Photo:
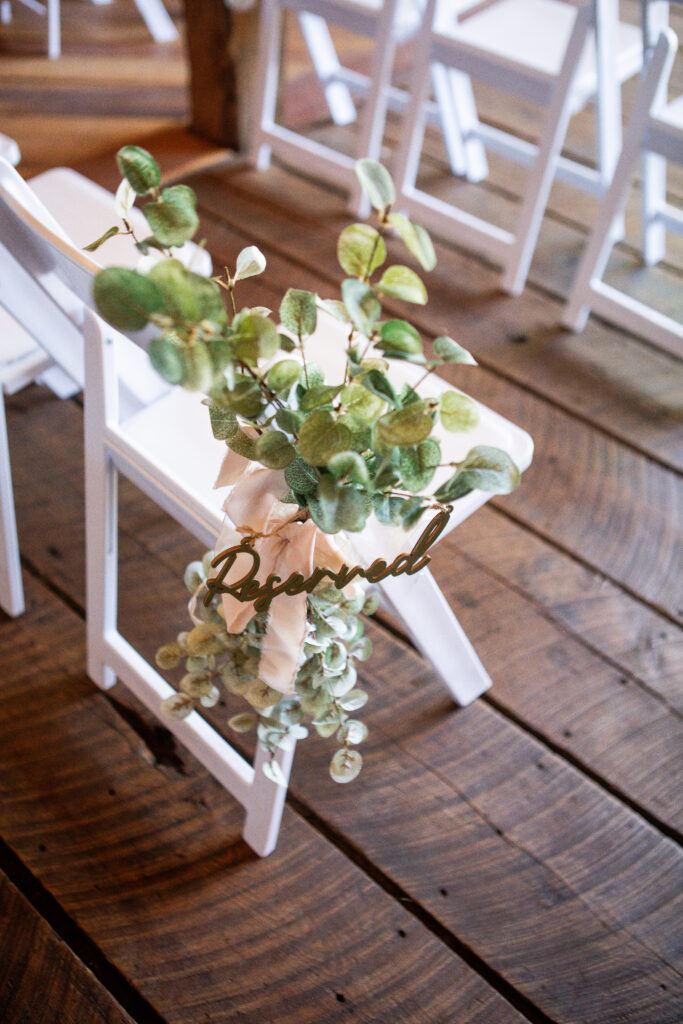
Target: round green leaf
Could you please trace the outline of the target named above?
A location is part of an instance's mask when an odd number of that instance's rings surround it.
[[[277,394],[289,391],[292,386],[299,380],[302,370],[302,366],[298,361],[291,359],[286,359],[280,361],[269,368],[266,374],[265,380],[268,387]]]
[[[421,340],[418,332],[411,324],[403,320],[396,319],[385,322],[380,329],[381,341],[377,344],[388,354],[394,352],[412,354],[422,354],[423,350]]]
[[[405,216],[399,213],[390,213],[387,219],[387,223],[397,230],[404,243],[408,249],[426,271],[431,271],[436,265],[436,256],[432,242],[428,233],[422,226],[414,224]]]
[[[299,404],[301,411],[307,412],[324,405],[331,403],[341,390],[343,385],[319,385],[308,389],[304,393]]]
[[[243,362],[251,366],[255,366],[260,358],[267,359],[272,358],[279,349],[279,338],[277,330],[273,322],[269,318],[246,311],[234,318],[232,343],[236,356]]]
[[[117,165],[121,174],[129,183],[137,195],[144,195],[153,189],[159,186],[161,179],[161,174],[159,166],[149,152],[140,147],[134,146],[125,146],[120,149],[116,156]]]
[[[318,483],[318,475],[313,467],[298,456],[285,468],[285,479],[291,490],[305,496],[313,494],[317,491]]]
[[[263,404],[261,392],[258,382],[247,378],[241,378],[236,380],[234,388],[222,390],[220,396],[222,402],[229,411],[250,418],[256,417],[261,410]]]
[[[199,224],[196,208],[196,199],[194,191],[188,186],[177,185],[162,189],[159,199],[144,205],[143,212],[155,237],[164,246],[181,246],[195,235]]]
[[[465,459],[459,466],[459,474],[466,479],[470,486],[483,490],[499,494],[511,493],[519,484],[520,480],[519,470],[507,452],[491,446],[481,445],[470,450]]]
[[[353,781],[361,771],[363,761],[362,756],[357,750],[340,749],[336,752],[331,761],[330,766],[330,775],[335,782],[342,784]]]
[[[445,429],[451,432],[468,432],[475,428],[479,420],[478,408],[472,399],[465,395],[454,391],[447,391],[441,396],[440,405],[440,418]]]
[[[337,252],[338,260],[343,270],[350,276],[364,279],[369,278],[374,271],[386,261],[386,246],[382,237],[379,232],[368,224],[358,223],[349,226],[342,231],[339,237],[337,245]]]
[[[315,331],[317,320],[316,295],[305,290],[289,289],[284,296],[280,308],[280,319],[285,328],[297,337],[305,337],[311,335]]]
[[[393,180],[387,170],[377,162],[366,158],[357,161],[355,165],[356,174],[372,206],[378,210],[383,210],[395,202],[396,196]]]
[[[433,350],[435,355],[445,363],[449,362],[473,365],[476,365],[476,361],[469,351],[447,336],[440,336],[435,339],[433,343]]]
[[[428,486],[441,460],[441,452],[439,442],[434,438],[428,438],[415,447],[405,448],[400,451],[399,465],[403,483],[407,490],[414,492],[422,491]]]
[[[271,430],[266,432],[258,437],[255,444],[255,450],[256,458],[266,467],[272,469],[282,469],[289,465],[295,457],[296,451],[284,432]]]
[[[204,319],[225,323],[226,317],[221,291],[215,282],[187,270],[178,260],[168,259],[155,264],[148,273],[148,279],[154,282],[164,294],[164,313],[176,319],[196,323]]]
[[[357,452],[353,451],[345,451],[333,456],[329,461],[327,467],[330,473],[337,479],[344,478],[355,483],[366,485],[369,483],[369,476],[366,464]]]
[[[172,331],[151,340],[148,349],[148,355],[152,365],[162,378],[172,384],[182,384],[185,375],[184,344]]]
[[[161,702],[161,707],[162,715],[167,718],[173,720],[181,720],[187,717],[194,709],[194,702],[191,697],[183,693],[176,693]]]
[[[386,269],[376,287],[380,293],[387,296],[416,304],[427,304],[427,292],[424,284],[418,275],[410,268],[400,265],[396,265]]]
[[[402,447],[413,445],[425,440],[432,431],[432,420],[425,410],[427,402],[421,401],[412,403],[402,409],[396,410],[386,414],[377,421],[377,431],[380,438],[386,444]]]
[[[299,454],[303,460],[313,466],[319,466],[326,465],[335,454],[348,450],[351,446],[352,434],[344,425],[338,424],[330,412],[322,410],[315,410],[305,420],[300,430],[298,444]]]
[[[138,331],[145,327],[152,313],[160,312],[164,306],[164,295],[153,281],[131,269],[118,267],[111,267],[100,271],[94,279],[93,292],[94,300],[99,312],[104,319],[118,329],[126,331]]]
[[[372,423],[380,416],[386,405],[385,400],[359,383],[353,382],[341,391],[341,402],[343,407],[350,416],[362,423]]]

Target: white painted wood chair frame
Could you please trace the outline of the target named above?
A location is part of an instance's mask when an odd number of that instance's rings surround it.
[[[179,35],[172,20],[161,0],[133,0],[150,33],[156,42],[167,42],[175,40]],[[55,59],[61,55],[61,23],[60,0],[17,0],[34,12],[43,16],[47,15],[48,42],[47,46],[48,58]],[[5,25],[11,21],[11,0],[0,0],[0,22]],[[98,5],[107,5],[113,0],[91,0]]]
[[[479,126],[473,92],[469,78],[455,71],[447,72],[435,65],[431,70],[433,91],[437,101],[426,103],[427,120],[438,125],[442,131],[451,170],[473,182],[482,180],[488,172],[484,147],[478,137]],[[367,96],[372,86],[372,77],[341,64],[327,24],[323,17],[308,10],[300,10],[297,16],[300,28],[334,123],[341,126],[353,123],[358,117],[353,95]],[[391,79],[387,85],[387,108],[393,111],[404,113],[409,101],[409,95],[405,90],[391,84]],[[397,32],[397,44],[404,42],[404,36],[412,35],[419,27],[417,20],[413,31],[408,27]],[[440,0],[449,3],[451,7],[471,6],[472,0]],[[414,0],[416,15],[423,10],[425,0]]]
[[[118,631],[117,476],[123,474],[210,549],[214,544],[222,522],[221,499],[215,491],[210,498],[182,480],[180,472],[170,472],[142,449],[128,425],[135,417],[121,418],[118,362],[123,348],[134,344],[106,325],[90,308],[90,291],[97,264],[10,196],[0,190],[0,224],[5,245],[0,247],[0,278],[9,293],[0,298],[40,341],[58,321],[60,346],[48,354],[78,380],[83,366],[82,346],[85,339],[85,420],[87,672],[98,686],[108,689],[118,678],[158,717],[161,702],[175,691]],[[390,578],[380,585],[382,595],[459,704],[468,704],[492,684],[488,675],[428,569],[413,577]],[[270,853],[276,842],[287,788],[272,783],[261,770],[265,754],[259,750],[252,767],[196,713],[181,721],[162,721],[246,809],[244,838],[261,856]],[[486,440],[502,441],[522,471],[531,462],[532,444],[527,433],[481,406]],[[215,445],[206,413],[198,398],[176,388],[167,388],[157,404],[141,408],[143,418],[177,399],[201,416],[202,438]],[[460,501],[448,527],[454,527],[484,503],[489,495],[474,491]],[[294,748],[277,752],[282,773],[288,780]],[[172,422],[182,434],[189,428],[181,408],[171,407]],[[152,433],[172,452],[174,443],[159,429]],[[196,445],[190,456],[196,462]]]
[[[526,68],[512,63],[502,64],[496,57],[457,38],[433,32],[435,0],[430,0],[418,44],[411,87],[411,102],[396,159],[395,174],[399,196],[398,205],[435,233],[484,253],[503,266],[501,288],[513,296],[521,293],[526,280],[561,147],[573,109],[572,85],[592,21],[593,9],[589,3],[579,7],[558,76],[536,74],[531,77]],[[418,189],[416,183],[425,127],[424,106],[428,81],[422,70],[434,62],[464,71],[476,80],[480,79],[540,104],[546,111],[539,143],[514,231],[507,231]]]
[[[625,134],[623,150],[610,188],[602,205],[591,236],[581,258],[563,316],[564,325],[574,331],[582,330],[591,311],[613,323],[645,338],[657,346],[678,355],[683,355],[683,324],[657,311],[606,283],[602,279],[612,246],[611,225],[623,213],[634,169],[641,151],[683,164],[683,118],[679,114],[677,123],[666,118],[665,89],[677,49],[677,38],[671,29],[666,29],[660,36],[640,87]],[[681,228],[678,222],[669,222],[669,226]]]
[[[315,0],[313,5],[306,0],[261,0],[258,66],[251,145],[252,162],[260,169],[268,168],[272,151],[285,161],[299,167],[304,166],[311,174],[348,190],[350,208],[362,215],[367,212],[368,206],[354,171],[355,160],[364,157],[378,160],[380,155],[396,40],[394,30],[398,6],[397,0],[386,0],[380,11],[372,10],[353,0]],[[357,32],[375,41],[371,85],[359,127],[355,153],[352,157],[276,123],[276,118],[283,12],[287,9],[306,14],[312,6],[323,20]]]

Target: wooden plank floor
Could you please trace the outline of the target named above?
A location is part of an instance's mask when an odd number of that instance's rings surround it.
[[[537,453],[519,491],[480,510],[434,551],[436,576],[493,678],[494,689],[468,709],[455,709],[424,660],[386,619],[369,624],[375,654],[363,667],[370,732],[363,774],[352,786],[338,787],[326,778],[327,749],[313,739],[299,745],[278,849],[262,862],[241,841],[242,810],[125,691],[97,692],[85,675],[82,441],[82,406],[34,385],[6,402],[28,612],[15,621],[0,615],[0,1016],[5,1024],[149,1024],[331,1024],[349,1019],[376,1024],[675,1024],[683,1020],[681,724],[683,668],[680,505],[682,374],[674,358],[595,319],[578,338],[559,329],[561,302],[592,217],[589,201],[555,188],[527,289],[518,300],[501,296],[493,268],[458,248],[438,243],[439,265],[429,280],[430,305],[416,317],[426,335],[448,332],[476,352],[479,368],[455,368],[449,378],[532,433]],[[26,176],[62,162],[111,187],[118,182],[111,154],[123,141],[145,145],[159,156],[167,176],[190,180],[198,193],[204,234],[217,266],[232,262],[240,246],[256,243],[268,257],[268,278],[251,284],[243,299],[275,307],[290,283],[333,296],[338,280],[333,240],[348,219],[340,195],[279,165],[262,174],[229,163],[213,147],[188,134],[182,42],[165,47],[152,44],[131,0],[104,6],[63,0],[65,58],[52,64],[41,57],[42,31],[37,17],[15,4],[15,23],[0,30],[0,130],[18,138]],[[123,631],[149,653],[185,624],[185,601],[178,575],[200,548],[125,482],[121,489],[121,615]],[[639,278],[639,288],[680,303],[681,252],[673,245],[663,266]],[[505,216],[522,180],[496,169],[472,198]],[[330,133],[306,77],[304,92],[290,96],[294,118],[316,118],[315,133]],[[571,146],[586,152],[591,118],[581,115],[572,127]],[[436,139],[431,140],[427,173],[448,190]],[[634,248],[628,236],[616,255],[625,268]],[[212,718],[223,729],[229,710],[221,703]],[[306,75],[294,40],[295,68]],[[181,28],[180,4],[168,3]]]

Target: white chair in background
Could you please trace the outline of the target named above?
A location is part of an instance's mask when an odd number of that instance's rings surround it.
[[[434,66],[432,70],[432,86],[437,102],[427,104],[427,119],[441,126],[451,170],[471,181],[480,181],[488,172],[484,147],[477,136],[479,127],[471,84],[468,76]],[[341,126],[355,122],[358,115],[352,94],[368,97],[373,78],[341,64],[326,19],[315,12],[315,2],[310,9],[299,11],[297,17],[300,28],[334,123]],[[397,38],[400,45],[418,30],[426,0],[408,0],[399,11]],[[407,92],[391,84],[387,84],[387,107],[394,111],[405,112],[409,98]],[[439,0],[454,10],[463,11],[472,6],[475,0]],[[372,0],[366,0],[371,7]]]
[[[156,42],[167,42],[175,40],[178,34],[174,24],[163,4],[162,0],[134,0],[140,14],[144,20],[150,33]],[[61,25],[60,0],[17,0],[39,15],[47,15],[48,31],[48,56],[52,59],[61,56]],[[0,0],[0,23],[7,24],[11,21],[12,13],[11,0]],[[91,0],[98,5],[108,5],[113,0]]]
[[[70,397],[83,387],[82,341],[57,313],[53,322],[42,317],[40,304],[34,310],[29,302],[19,300],[18,307],[8,280],[0,281],[0,516],[0,607],[13,617],[23,613],[24,603],[3,397],[14,393],[36,380],[47,385],[61,398]],[[32,178],[29,185],[5,163],[0,165],[0,191],[6,191],[63,240],[80,248],[100,235],[117,220],[112,194],[71,169],[55,168]],[[122,235],[109,241],[92,260],[95,266],[112,265],[136,266],[140,256],[129,236]],[[189,242],[177,255],[199,273],[208,276],[212,270],[211,258],[205,250]],[[141,211],[134,207],[130,212],[131,221],[140,239],[149,235],[149,228]],[[4,136],[0,143],[6,153],[19,159],[18,146]],[[140,378],[154,384],[151,394],[158,390],[158,382],[148,374]],[[138,385],[139,398],[144,394]],[[140,359],[136,356],[136,373]]]
[[[417,31],[421,17],[421,0],[271,0],[261,1],[256,87],[252,118],[251,156],[258,169],[268,168],[272,151],[282,159],[348,191],[350,208],[365,214],[368,207],[354,171],[355,160],[359,158],[379,159],[388,104],[395,47]],[[347,86],[352,80],[358,86],[358,76],[351,78],[340,65],[329,33],[328,22],[373,40],[370,80],[360,79],[366,98],[352,156],[276,123],[276,114],[284,11],[296,12],[334,118],[339,125],[355,120],[356,111]]]
[[[482,251],[503,266],[502,288],[511,294],[519,294],[524,286],[552,181],[557,174],[574,185],[602,194],[610,181],[620,148],[620,83],[637,72],[643,63],[640,29],[618,23],[616,0],[588,0],[578,8],[558,0],[498,0],[460,22],[444,8],[430,0],[417,48],[409,108],[396,161],[396,177],[403,207],[438,235]],[[416,185],[425,127],[424,108],[428,80],[422,70],[433,64],[453,68],[506,93],[541,105],[544,114],[538,147],[480,123],[477,130],[482,142],[507,156],[532,165],[515,231],[508,231],[419,189]],[[593,99],[597,102],[599,158],[597,171],[560,156],[570,117]]]
[[[92,259],[75,249],[59,230],[47,226],[38,206],[25,192],[26,186],[2,187],[3,182],[18,185],[16,172],[4,164],[0,181],[0,298],[16,317],[25,319],[37,337],[70,336],[65,369],[75,377],[80,371],[80,350],[85,336],[85,427],[87,614],[88,673],[99,686],[108,689],[118,677],[155,715],[173,689],[118,630],[117,477],[122,473],[210,549],[222,524],[221,506],[225,494],[211,489],[225,447],[213,438],[201,396],[157,382],[157,395],[145,394],[143,400],[130,390],[131,353],[147,360],[135,343],[107,326],[90,308],[91,277],[99,269]],[[459,703],[467,704],[491,685],[489,677],[427,568],[415,576],[391,578],[379,585],[386,600]],[[265,756],[259,749],[252,767],[194,711],[186,720],[163,722],[246,808],[244,838],[261,856],[275,847],[286,789],[271,782],[260,770]],[[473,444],[495,444],[507,450],[522,471],[530,464],[533,446],[527,433],[481,405],[479,423],[471,434],[442,436],[444,461],[461,459]],[[352,538],[367,559],[410,549],[425,523],[408,532],[375,524],[367,536]],[[307,344],[308,354],[329,369],[331,358],[345,359],[346,335],[343,325],[321,313],[320,328]],[[455,526],[484,503],[489,495],[475,490],[458,502],[449,526]],[[144,390],[151,368],[137,365],[133,385]],[[285,779],[289,774],[294,750],[277,752]],[[416,367],[397,363],[397,374],[415,375]],[[448,386],[435,380],[428,391]],[[62,359],[62,348],[51,356]]]
[[[564,325],[574,331],[582,330],[591,311],[677,355],[683,356],[683,296],[681,300],[681,320],[674,320],[602,280],[612,246],[611,225],[622,213],[627,200],[633,172],[641,154],[645,157],[644,168],[646,172],[648,156],[654,155],[683,165],[683,95],[667,103],[666,89],[678,44],[672,29],[664,29],[655,47],[639,90],[625,134],[623,150],[610,187],[579,265],[563,317]],[[648,227],[665,228],[683,233],[683,216],[679,210],[668,206],[661,195],[655,206],[650,192],[644,236],[647,245]],[[662,255],[662,243],[658,239],[646,262],[651,264]],[[642,187],[647,195],[646,176]]]

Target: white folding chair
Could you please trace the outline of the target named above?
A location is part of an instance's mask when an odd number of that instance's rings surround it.
[[[307,169],[313,175],[342,187],[350,193],[350,208],[365,214],[367,205],[354,171],[355,160],[364,157],[377,160],[380,155],[394,54],[396,45],[415,32],[420,23],[420,0],[261,0],[258,56],[251,145],[252,160],[259,169],[267,169],[272,152],[285,161]],[[369,84],[364,80],[367,96],[352,157],[276,122],[283,16],[285,10],[296,11],[311,52],[317,54],[318,72],[327,86],[325,91],[335,118],[342,124],[355,119],[355,110],[335,52],[327,25],[331,23],[374,40],[374,49],[371,58],[372,73]]]
[[[85,377],[86,579],[88,674],[101,688],[108,688],[119,679],[157,716],[162,702],[174,690],[120,632],[117,622],[117,477],[122,473],[209,548],[213,547],[222,523],[221,507],[224,496],[210,487],[225,448],[213,438],[207,413],[199,395],[165,386],[150,401],[122,400],[131,348],[142,354],[132,341],[107,326],[90,308],[90,287],[97,265],[37,218],[8,191],[0,189],[0,277],[14,296],[28,297],[34,314],[66,321],[74,333],[85,337]],[[489,677],[430,573],[425,569],[413,577],[392,577],[379,585],[386,600],[459,703],[467,704],[491,685]],[[244,839],[262,856],[275,847],[286,789],[270,781],[261,770],[266,755],[259,749],[252,767],[194,711],[187,719],[165,723],[246,809]],[[478,425],[467,435],[442,434],[443,461],[461,460],[472,445],[495,445],[508,451],[522,471],[532,460],[532,442],[527,433],[480,404]],[[307,343],[307,352],[333,380],[343,377],[347,332],[336,320],[321,312],[318,331]],[[366,565],[380,553],[387,559],[410,549],[426,524],[422,523],[407,532],[374,523],[366,533],[347,538]],[[488,494],[476,491],[457,502],[449,527],[455,526],[487,500]],[[395,381],[415,382],[416,366],[396,364]],[[283,776],[288,780],[294,749],[277,752]],[[437,380],[424,387],[431,393],[447,386]],[[16,301],[11,311],[16,314],[22,302]],[[446,466],[438,472],[447,478]]]
[[[519,294],[524,286],[550,189],[556,171],[573,184],[600,194],[610,181],[619,150],[620,130],[620,83],[637,72],[643,62],[639,28],[618,23],[615,0],[588,0],[578,8],[558,0],[498,0],[460,22],[430,0],[418,45],[411,88],[412,97],[396,159],[396,175],[403,205],[437,234],[481,251],[503,266],[502,288],[511,294]],[[538,146],[481,123],[476,130],[483,143],[513,159],[531,164],[529,177],[514,231],[507,231],[416,187],[425,127],[424,108],[428,81],[423,69],[434,64],[455,69],[510,94],[539,104],[545,110]],[[597,171],[559,156],[571,116],[596,98],[599,117],[598,137],[600,152]]]
[[[162,0],[134,0],[140,14],[145,22],[150,33],[156,42],[167,42],[175,40],[178,34],[174,24],[163,4]],[[17,0],[22,4],[41,16],[47,15],[48,33],[48,56],[52,59],[61,56],[61,23],[60,0]],[[11,0],[0,0],[0,23],[6,24],[10,23],[12,16]],[[113,0],[91,0],[98,5],[107,5]]]
[[[17,616],[24,611],[24,602],[3,398],[14,393],[36,380],[48,385],[61,399],[75,394],[84,385],[80,337],[58,316],[54,322],[42,316],[40,302],[35,309],[19,295],[13,294],[8,278],[0,283],[0,512],[2,520],[0,534],[0,605],[10,616]],[[81,247],[102,233],[116,221],[113,195],[72,169],[56,168],[32,178],[29,184],[0,159],[0,192],[8,192],[22,206],[63,239]],[[121,235],[111,240],[92,260],[95,265],[121,265],[134,267],[140,257],[129,236]],[[212,271],[211,258],[205,250],[189,242],[177,255],[196,272],[207,275]],[[149,235],[149,228],[140,210],[132,208],[130,219],[140,239]],[[8,139],[4,150],[18,160],[18,148]],[[30,290],[30,281],[24,284]]]
[[[563,317],[564,325],[574,331],[582,330],[591,311],[677,355],[683,355],[683,299],[681,303],[681,321],[665,315],[602,280],[612,246],[611,225],[622,213],[627,200],[633,171],[641,153],[645,158],[645,167],[651,154],[683,165],[683,95],[667,103],[666,88],[678,45],[677,38],[671,29],[665,29],[660,35],[639,90],[625,134],[623,150],[610,188],[602,205],[592,233],[580,261]],[[655,208],[651,201],[647,212],[653,224],[683,233],[683,216],[680,211],[667,205],[661,197]],[[657,253],[662,252],[657,241]]]

